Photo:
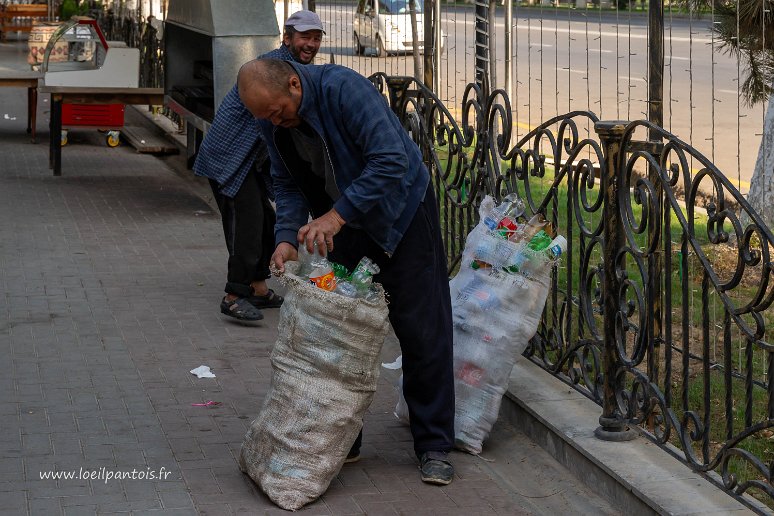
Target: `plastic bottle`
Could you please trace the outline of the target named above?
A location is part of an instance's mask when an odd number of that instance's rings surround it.
[[[542,224],[545,229],[538,230],[530,239],[527,244],[526,249],[522,249],[505,268],[508,272],[513,273],[524,272],[528,262],[538,256],[540,252],[548,248],[552,244],[553,239],[550,233],[554,232],[552,224],[542,221],[537,221]],[[533,231],[538,225],[529,225],[522,234],[520,238],[524,239],[524,236]]]
[[[312,259],[312,270],[309,274],[309,280],[319,288],[328,291],[333,291],[336,287],[336,280],[332,266],[325,256],[323,256],[315,252]]]
[[[490,196],[486,196],[482,201],[479,208],[479,215],[482,220],[487,217],[492,210],[495,206],[495,200]]]
[[[524,205],[523,203],[516,193],[510,193],[504,197],[502,202],[490,210],[488,214],[484,217],[483,221],[487,228],[494,231],[506,215],[513,220],[522,214],[524,210]]]
[[[298,248],[298,259],[299,265],[298,276],[303,277],[308,277],[312,270],[313,255],[308,252],[305,245],[301,244]]]
[[[544,230],[540,230],[534,235],[527,245],[528,248],[534,251],[540,251],[546,249],[551,244],[552,240],[551,236]]]
[[[349,279],[338,281],[334,291],[345,296],[355,298],[365,298],[371,301],[377,299],[371,293],[371,288],[373,275],[378,274],[380,269],[374,262],[367,257],[363,257],[356,267]]]
[[[561,255],[565,253],[567,245],[567,241],[565,237],[559,234],[550,244],[546,250],[546,254],[550,260],[554,260],[558,259]]]
[[[359,262],[351,276],[350,281],[355,287],[360,296],[363,297],[367,294],[372,284],[373,276],[379,273],[380,269],[372,260],[364,256]]]
[[[344,280],[348,280],[350,276],[349,271],[344,266],[340,264],[335,262],[331,262],[332,267],[334,271],[334,274],[338,281]]]
[[[356,288],[348,280],[344,280],[337,281],[335,292],[341,295],[348,297],[354,298],[358,297],[358,293]]]
[[[523,265],[522,273],[528,276],[533,275],[549,266],[561,256],[566,251],[567,243],[565,236],[559,235],[551,241],[548,245],[531,257],[529,261]]]
[[[496,229],[497,234],[504,239],[509,239],[512,234],[516,232],[519,226],[510,216],[505,216],[499,223]]]
[[[545,220],[542,214],[537,213],[524,225],[520,226],[510,237],[510,240],[514,242],[528,241],[542,229],[549,225],[549,222]]]

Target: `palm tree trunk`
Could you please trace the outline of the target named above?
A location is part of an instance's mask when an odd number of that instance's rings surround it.
[[[769,97],[764,119],[763,134],[747,199],[752,206],[762,217],[769,228],[774,228],[774,95]],[[743,216],[743,220],[747,218]]]

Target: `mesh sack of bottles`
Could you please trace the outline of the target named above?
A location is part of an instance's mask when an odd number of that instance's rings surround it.
[[[258,417],[252,422],[243,442],[239,462],[240,469],[249,475],[275,504],[284,509],[295,510],[321,496],[340,469],[362,426],[362,419],[373,398],[379,374],[379,355],[388,330],[388,311],[383,289],[375,283],[357,292],[350,281],[349,295],[334,291],[336,279],[332,271],[301,272],[302,263],[287,261],[285,273],[278,278],[288,289],[280,314],[278,338],[271,354],[272,374],[271,384]]]
[[[553,226],[538,215],[527,221],[523,217],[523,202],[514,194],[509,194],[497,207],[488,195],[482,203],[480,211],[481,221],[467,237],[460,270],[450,283],[454,331],[455,411],[455,447],[478,455],[498,416],[500,406],[514,364],[536,332],[549,290],[551,268],[567,246],[564,237],[556,235]]]

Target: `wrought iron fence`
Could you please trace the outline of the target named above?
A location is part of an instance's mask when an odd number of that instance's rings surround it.
[[[592,112],[573,112],[549,119],[515,142],[511,107],[506,92],[468,85],[462,101],[460,123],[432,92],[409,77],[371,76],[422,150],[438,192],[443,234],[451,270],[468,265],[459,262],[466,235],[478,221],[478,205],[486,193],[499,199],[507,192],[518,192],[531,213],[542,212],[569,240],[562,264],[553,271],[551,291],[538,332],[524,355],[602,405],[599,435],[608,439],[628,436],[627,425],[638,426],[646,435],[747,503],[751,494],[773,507],[774,425],[774,346],[767,340],[766,329],[774,294],[770,248],[774,236],[735,187],[706,157],[676,136],[645,121],[601,121]],[[691,161],[701,164],[699,172],[690,170]]]

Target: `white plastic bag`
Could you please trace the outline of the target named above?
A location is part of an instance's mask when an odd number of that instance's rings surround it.
[[[402,372],[398,379],[395,387],[398,400],[394,412],[395,417],[401,422],[409,426],[409,413],[407,403],[403,394],[403,374]],[[402,355],[400,355],[391,363],[383,363],[382,366],[386,369],[397,370],[402,368]]]
[[[502,399],[513,366],[536,332],[546,300],[550,284],[550,266],[544,267],[531,276],[507,273],[503,270],[524,247],[527,243],[517,244],[490,235],[482,222],[468,236],[460,270],[450,283],[454,331],[455,413],[455,447],[476,454],[481,452],[483,443],[497,419]],[[492,267],[475,269],[470,266],[474,259],[485,261]],[[493,251],[484,257],[481,249]]]

